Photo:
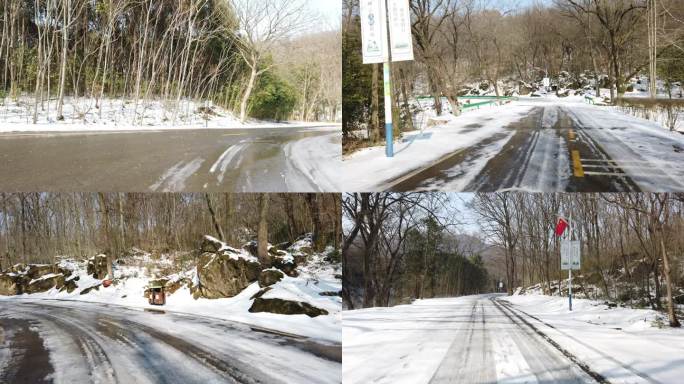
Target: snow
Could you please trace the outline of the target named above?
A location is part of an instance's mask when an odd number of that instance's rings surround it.
[[[44,104],[44,109],[39,107],[38,122],[33,125],[33,115],[34,99],[30,97],[20,97],[16,100],[7,97],[0,100],[0,132],[56,132],[93,131],[97,132],[110,131],[122,132],[129,131],[190,129],[234,129],[300,127],[327,127],[330,123],[288,122],[275,122],[252,120],[243,123],[230,112],[218,106],[200,101],[183,99],[177,109],[175,101],[150,100],[138,103],[137,110],[133,100],[105,99],[100,101],[101,112],[96,106],[95,100],[91,98],[77,98],[67,97],[64,101],[64,121],[57,120],[57,99],[52,99]],[[209,108],[212,113],[202,113],[203,108]]]
[[[520,120],[532,110],[533,106],[513,103],[498,107],[487,107],[465,113],[458,117],[447,115],[439,117],[449,120],[448,124],[429,127],[420,132],[406,134],[404,142],[395,144],[395,158],[386,158],[384,146],[367,148],[351,154],[344,159],[340,172],[346,190],[361,191],[371,190],[387,181],[424,167],[448,154],[470,147],[483,140],[499,134],[506,133],[506,125]],[[485,165],[490,158],[499,151],[508,140],[504,138],[503,142],[491,149],[491,156],[483,156],[474,164],[469,164],[469,176],[474,178]],[[459,181],[463,187],[469,183],[469,177]],[[426,137],[426,133],[432,136],[426,141],[417,137]],[[452,190],[459,190],[458,186]]]
[[[515,305],[515,307],[539,319],[540,321],[528,318],[535,326],[612,383],[630,383],[653,382],[672,383],[680,381],[684,371],[680,358],[684,353],[684,329],[673,329],[663,325],[663,315],[652,310],[624,308],[611,308],[597,301],[582,299],[573,299],[573,312],[568,311],[568,298],[537,295],[510,296],[503,299]]]
[[[406,133],[402,142],[395,142],[395,158],[386,158],[384,146],[367,148],[347,156],[342,163],[341,174],[347,190],[366,191],[390,188],[390,182],[437,163],[447,156],[466,150],[464,160],[444,172],[446,177],[424,180],[422,189],[460,191],[471,188],[471,184],[492,158],[499,154],[516,132],[505,127],[530,114],[534,108],[544,108],[539,130],[534,132],[533,153],[526,154],[529,166],[521,180],[516,180],[515,189],[530,192],[565,191],[572,176],[568,143],[563,130],[552,129],[558,123],[561,111],[569,116],[573,124],[583,129],[578,130],[581,139],[591,137],[612,160],[611,165],[617,164],[644,191],[676,191],[684,189],[684,169],[681,165],[684,158],[684,135],[664,129],[659,123],[628,115],[613,107],[588,104],[583,96],[572,93],[566,98],[548,94],[541,98],[523,97],[509,104],[467,112],[457,118],[448,114],[440,117],[446,124],[428,127],[419,132]]]
[[[243,259],[250,262],[258,262],[258,259],[250,254],[250,253],[243,249],[238,249],[231,247],[226,243],[219,240],[209,235],[205,235],[204,238],[210,242],[222,245],[216,252],[226,256],[227,256],[234,260]],[[213,258],[208,264],[209,264],[215,259]]]
[[[53,278],[62,274],[52,273],[51,273],[42,276],[36,279],[32,279],[29,283],[29,285],[33,284],[35,282],[46,280]]]
[[[148,275],[148,266],[124,265],[114,265],[115,284],[106,288],[101,285],[102,281],[87,274],[84,262],[78,262],[71,259],[62,260],[59,266],[74,271],[73,279],[78,277],[76,290],[71,293],[61,292],[54,288],[46,292],[8,297],[0,296],[0,300],[35,299],[78,301],[109,304],[135,308],[152,309],[162,309],[169,312],[184,313],[220,319],[229,320],[287,333],[305,336],[319,340],[337,342],[341,342],[341,313],[342,305],[340,296],[321,296],[320,292],[341,291],[341,281],[334,276],[341,274],[341,265],[323,261],[324,254],[314,254],[307,265],[298,266],[299,276],[295,278],[286,276],[283,280],[272,286],[272,290],[262,297],[269,298],[277,298],[306,302],[316,307],[324,309],[330,314],[311,318],[305,315],[282,315],[270,313],[248,313],[253,301],[251,297],[260,290],[258,282],[254,282],[235,297],[219,299],[194,299],[189,288],[184,286],[167,297],[166,305],[162,307],[149,305],[144,293],[150,279],[158,277]],[[243,250],[238,250],[223,243],[222,252],[234,259],[243,258],[250,261],[258,260]],[[164,278],[175,279],[188,278],[196,286],[198,282],[196,267],[186,272],[172,274]],[[82,295],[82,290],[96,286],[100,287]],[[148,253],[137,259],[150,258]],[[219,241],[208,235],[209,240]]]
[[[412,304],[396,306],[391,308],[370,308],[343,312],[343,382],[348,383],[427,383],[431,379],[458,333],[463,323],[460,318],[454,316],[454,312],[462,310],[462,299],[445,299],[417,300]]]
[[[341,165],[342,156],[341,143],[342,135],[341,130],[337,129],[335,134],[314,136],[291,142],[286,145],[284,150],[289,160],[288,167],[293,175],[301,173],[308,182],[314,182],[317,189],[321,191],[342,191],[342,184],[339,175],[339,169]],[[287,184],[291,191],[301,189],[300,184],[295,180],[288,179]]]

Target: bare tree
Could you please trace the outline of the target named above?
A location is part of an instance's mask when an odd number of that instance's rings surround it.
[[[274,64],[267,61],[268,54],[272,52],[276,45],[281,43],[287,38],[300,31],[310,21],[307,14],[305,1],[269,0],[254,1],[250,0],[231,0],[240,26],[240,35],[238,39],[238,48],[243,61],[249,68],[249,78],[241,99],[240,108],[240,120],[244,123],[247,117],[250,98],[259,76],[271,69]]]

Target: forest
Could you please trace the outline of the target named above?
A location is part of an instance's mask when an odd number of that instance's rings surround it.
[[[684,3],[677,0],[558,0],[520,4],[515,1],[459,0],[410,0],[415,61],[394,63],[392,67],[394,115],[400,131],[414,130],[413,116],[416,112],[412,101],[415,96],[432,97],[437,115],[443,114],[441,98],[446,98],[452,106],[459,106],[457,97],[473,90],[483,90],[497,96],[511,95],[512,89],[524,89],[548,76],[570,87],[583,87],[588,84],[610,90],[610,100],[614,101],[627,90],[629,79],[641,74],[648,74],[652,57],[657,57],[656,75],[671,89],[672,85],[684,81]],[[345,0],[343,14],[344,121],[343,126],[346,153],[360,146],[377,144],[384,136],[384,101],[382,95],[382,65],[362,65],[361,50],[361,30],[357,0]]]
[[[611,194],[574,193],[562,194],[535,194],[506,192],[493,194],[406,193],[402,194],[348,194],[343,196],[343,246],[344,276],[343,297],[347,308],[390,306],[420,298],[449,297],[497,291],[499,281],[509,294],[528,291],[549,295],[567,295],[567,271],[562,271],[560,264],[560,239],[553,231],[560,216],[571,222],[572,238],[581,242],[581,270],[574,273],[573,290],[578,297],[602,300],[638,308],[649,308],[667,312],[671,325],[678,325],[677,313],[684,300],[684,212],[684,196],[680,194],[617,193]]]
[[[342,245],[343,270],[343,286],[342,295],[345,307],[349,309],[406,304],[414,299],[457,296],[487,292],[492,289],[489,278],[478,248],[464,246],[457,235],[460,219],[454,207],[455,195],[435,193],[398,193],[366,194],[357,193],[342,195],[344,241]]]
[[[316,249],[321,252],[326,246],[340,247],[341,241],[340,221],[341,209],[339,196],[332,194],[150,194],[128,193],[0,193],[0,271],[19,263],[53,263],[60,257],[80,259],[103,253],[114,259],[134,247],[158,254],[165,253],[172,255],[177,251],[198,251],[204,235],[210,235],[237,248],[249,241],[258,240],[260,253],[268,252],[266,245],[293,242],[305,233],[311,233]]]
[[[537,289],[544,294],[567,294],[567,285],[562,280],[567,278],[567,272],[560,270],[559,238],[554,235],[554,227],[560,214],[570,219],[574,238],[581,241],[582,268],[573,284],[573,290],[581,296],[618,302],[635,307],[646,307],[667,311],[672,326],[679,325],[676,315],[677,305],[684,302],[684,227],[684,196],[680,194],[536,194],[502,193],[498,194],[477,194],[472,201],[472,207],[478,218],[485,238],[501,250],[505,267],[505,284],[510,295],[517,286],[526,288],[538,284]]]
[[[249,118],[314,121],[333,121],[338,119],[341,103],[340,34],[337,25],[330,25],[308,8],[306,1],[193,0],[170,1],[162,0],[6,0],[0,3],[0,105],[23,107],[31,124],[77,118],[96,111],[100,118],[110,110],[126,109],[129,122],[135,125],[142,123],[145,110],[160,105],[167,120],[174,122],[184,114],[213,112],[215,106],[229,110],[243,123]]]

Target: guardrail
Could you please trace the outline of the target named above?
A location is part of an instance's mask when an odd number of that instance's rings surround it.
[[[463,96],[457,98],[460,102],[460,107],[461,111],[472,109],[478,109],[483,106],[495,104],[517,100],[517,97],[507,96]],[[435,99],[431,96],[421,96],[414,98],[418,101],[422,101],[431,100]],[[465,100],[482,100],[475,103],[464,103]],[[449,100],[445,97],[441,97],[442,102]]]

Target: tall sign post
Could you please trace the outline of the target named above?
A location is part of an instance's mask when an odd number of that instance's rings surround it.
[[[568,287],[569,309],[572,312],[572,270],[580,270],[581,266],[581,245],[580,241],[572,240],[573,236],[572,224],[571,220],[567,220],[561,216],[558,221],[555,232],[556,236],[561,237],[567,232],[566,238],[561,240],[561,250],[561,270],[568,270]]]
[[[391,75],[391,62],[410,61],[414,59],[412,38],[409,0],[360,0],[360,12],[362,36],[363,64],[374,64],[383,63],[386,145],[386,157],[394,157],[393,142],[392,90]]]

